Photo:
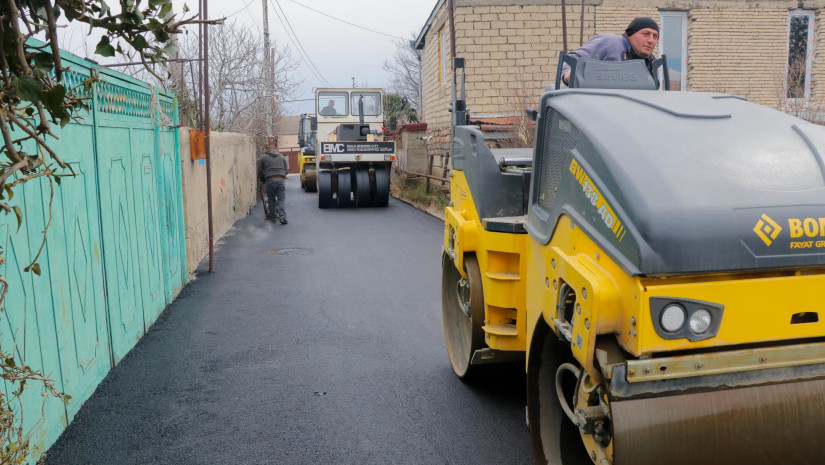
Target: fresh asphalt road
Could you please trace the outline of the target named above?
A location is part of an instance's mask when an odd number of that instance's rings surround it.
[[[287,180],[287,226],[265,222],[260,204],[216,244],[214,274],[202,262],[198,273],[131,352],[109,374],[47,455],[45,464],[533,464],[525,416],[525,381],[521,365],[491,371],[485,379],[467,385],[454,376],[444,347],[440,298],[442,222],[392,198],[388,208],[318,210],[316,194],[303,193],[296,178]]]

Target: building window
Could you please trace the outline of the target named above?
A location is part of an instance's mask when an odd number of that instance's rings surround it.
[[[788,57],[786,84],[786,97],[792,99],[809,97],[810,93],[812,58],[813,24],[814,16],[813,12],[803,11],[795,11],[790,13],[789,24]]]
[[[662,30],[660,41],[660,49],[661,53],[667,56],[667,65],[670,77],[671,90],[678,91],[686,89],[687,81],[687,12],[661,12],[660,16],[661,20]]]
[[[447,32],[446,25],[440,29],[438,34],[439,42],[439,86],[448,85],[449,69],[449,55],[447,49]]]

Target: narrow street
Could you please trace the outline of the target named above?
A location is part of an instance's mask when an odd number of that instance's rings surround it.
[[[303,193],[295,176],[287,181],[288,226],[264,222],[261,204],[216,244],[215,273],[210,274],[205,260],[196,275],[127,357],[111,372],[46,456],[45,464],[529,464],[533,462],[525,416],[525,388],[523,365],[509,366],[492,371],[486,382],[463,383],[454,376],[444,347],[440,298],[442,222],[392,198],[388,208],[318,210],[316,194]]]

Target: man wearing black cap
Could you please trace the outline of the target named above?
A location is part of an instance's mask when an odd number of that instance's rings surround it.
[[[659,27],[654,19],[647,17],[636,17],[629,25],[623,35],[607,34],[600,34],[593,37],[579,48],[568,54],[575,58],[589,58],[607,61],[624,61],[638,59],[643,59],[658,87],[658,77],[652,70],[652,64],[655,59],[653,53],[657,46],[659,37]],[[569,84],[570,68],[565,62],[563,66],[563,79],[565,84]]]

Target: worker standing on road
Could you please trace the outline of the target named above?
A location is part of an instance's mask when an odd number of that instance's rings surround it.
[[[600,34],[593,37],[579,48],[568,54],[575,58],[591,58],[606,61],[624,61],[638,59],[644,60],[646,65],[658,87],[659,81],[657,74],[653,71],[652,64],[656,57],[652,54],[658,45],[659,35],[659,26],[654,19],[647,17],[636,17],[629,25],[623,35],[607,34]],[[566,62],[563,66],[563,80],[565,84],[569,84],[570,72],[570,67]]]
[[[259,158],[257,164],[257,174],[260,181],[266,184],[267,201],[270,207],[270,216],[268,219],[272,221],[278,221],[282,224],[288,224],[285,209],[285,181],[289,167],[288,159],[278,152],[277,147],[277,136],[268,137],[266,150]]]

